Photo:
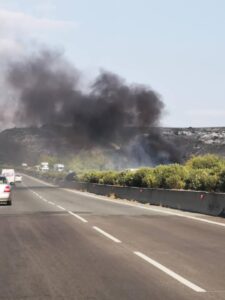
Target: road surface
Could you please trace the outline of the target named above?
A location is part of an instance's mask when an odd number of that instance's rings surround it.
[[[206,216],[149,206],[143,206],[116,200],[112,200],[84,193],[58,188],[24,175],[24,182],[15,188],[12,207],[0,206],[0,299],[32,299],[36,300],[55,299],[99,300],[106,299],[152,300],[177,299],[225,299],[225,220]]]

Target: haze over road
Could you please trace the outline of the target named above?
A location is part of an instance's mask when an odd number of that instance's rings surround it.
[[[0,206],[0,299],[89,299],[132,299],[136,300],[143,299],[225,299],[225,226],[199,221],[198,217],[215,221],[225,225],[224,219],[201,216],[194,214],[182,213],[185,217],[165,213],[166,209],[150,210],[106,200],[97,199],[98,197],[66,190],[45,184],[28,176],[24,176],[24,183],[15,187],[12,207]],[[186,217],[195,216],[196,220]]]

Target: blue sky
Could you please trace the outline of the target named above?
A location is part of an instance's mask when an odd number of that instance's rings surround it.
[[[66,0],[42,1],[24,0],[18,1],[10,0],[0,1],[0,54],[3,58],[5,53],[22,53],[26,47],[30,47],[37,43],[49,45],[60,50],[91,78],[97,73],[100,68],[113,71],[125,78],[129,82],[135,82],[149,85],[160,94],[166,106],[166,111],[162,121],[162,125],[169,126],[225,126],[225,40],[224,36],[225,22],[225,0],[172,0],[168,1],[164,0],[119,0]]]

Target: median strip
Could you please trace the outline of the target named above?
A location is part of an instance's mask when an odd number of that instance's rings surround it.
[[[134,252],[134,254],[141,258],[155,267],[181,283],[186,286],[195,291],[196,292],[206,292],[206,290],[205,290],[191,282],[186,279],[178,274],[169,269],[156,261],[152,259],[144,254],[140,252]]]
[[[93,226],[93,230],[94,229],[106,237],[117,243],[121,243],[122,242],[118,239],[109,234],[101,229],[95,226]]]

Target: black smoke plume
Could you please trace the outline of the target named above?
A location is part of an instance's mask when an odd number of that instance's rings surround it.
[[[98,147],[111,147],[128,158],[130,165],[146,165],[164,162],[169,162],[178,160],[177,154],[172,146],[165,142],[157,128],[164,106],[158,94],[148,87],[136,84],[130,85],[118,76],[110,72],[102,71],[93,82],[87,88],[83,88],[81,72],[74,67],[59,54],[51,51],[42,51],[38,54],[11,64],[9,68],[7,78],[10,85],[17,94],[16,110],[13,117],[13,123],[28,126],[40,126],[46,124],[54,124],[70,128],[67,135],[68,140],[83,149]],[[150,128],[154,128],[155,133],[151,134]]]

